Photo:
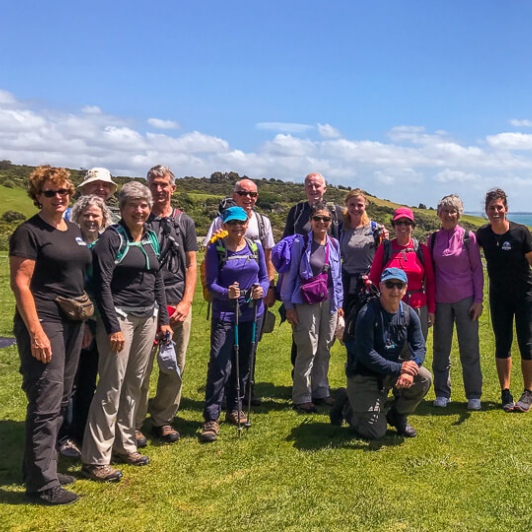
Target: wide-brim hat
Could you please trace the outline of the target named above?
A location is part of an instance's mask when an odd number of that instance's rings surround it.
[[[82,189],[86,185],[93,182],[97,181],[101,181],[107,183],[111,185],[111,194],[117,191],[118,185],[112,181],[111,173],[106,168],[100,167],[95,167],[87,171],[85,175],[84,180],[76,187]]]

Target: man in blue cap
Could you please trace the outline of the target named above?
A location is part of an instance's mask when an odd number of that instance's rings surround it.
[[[348,350],[348,361],[346,366],[347,388],[339,390],[336,401],[330,412],[331,422],[340,426],[344,418],[360,437],[371,439],[380,439],[386,434],[387,424],[396,428],[398,434],[405,437],[416,437],[416,431],[408,422],[407,416],[413,413],[430,388],[432,381],[431,373],[422,366],[426,350],[419,319],[414,309],[402,301],[407,289],[407,277],[405,272],[398,268],[387,268],[382,273],[379,286],[381,295],[378,299],[374,299],[361,309],[356,322],[354,343]],[[395,398],[389,410],[386,403],[391,389]]]

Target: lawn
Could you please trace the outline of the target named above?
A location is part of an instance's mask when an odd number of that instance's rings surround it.
[[[506,414],[501,410],[493,357],[493,337],[486,312],[481,321],[483,368],[485,382],[482,412],[466,411],[459,366],[453,353],[453,402],[446,409],[436,410],[431,406],[433,391],[410,420],[418,431],[418,437],[407,441],[390,430],[382,441],[371,443],[355,438],[348,429],[330,426],[325,408],[312,415],[301,415],[290,409],[290,333],[286,323],[264,338],[259,348],[256,391],[263,397],[263,406],[253,409],[251,428],[238,439],[236,428],[222,424],[219,441],[213,444],[198,443],[208,352],[209,322],[205,320],[206,308],[198,289],[194,310],[194,325],[188,356],[182,407],[174,424],[183,436],[175,445],[162,445],[152,439],[146,450],[152,461],[148,467],[123,466],[124,478],[119,484],[107,485],[80,479],[72,488],[82,499],[72,506],[49,508],[25,504],[20,473],[25,399],[21,391],[16,348],[0,349],[0,447],[3,459],[0,468],[0,529],[19,531],[121,531],[125,530],[258,531],[286,530],[293,531],[430,531],[522,531],[530,528],[532,521],[527,494],[532,471],[529,439],[532,414]],[[0,256],[0,334],[9,334],[13,305],[8,284],[6,254]],[[337,343],[332,352],[330,378],[333,389],[344,385],[343,366],[346,354]],[[60,469],[78,476],[80,467],[76,462],[61,460]],[[514,374],[514,396],[520,393],[522,384],[517,365]]]

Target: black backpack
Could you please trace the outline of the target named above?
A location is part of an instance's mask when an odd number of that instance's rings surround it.
[[[343,343],[354,342],[356,321],[360,310],[371,300],[379,298],[380,294],[378,289],[369,279],[367,275],[363,275],[358,279],[355,294],[344,314],[345,326],[343,338]]]

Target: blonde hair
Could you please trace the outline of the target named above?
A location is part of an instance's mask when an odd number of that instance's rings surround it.
[[[367,207],[368,201],[363,190],[357,188],[348,192],[345,198],[344,202],[346,207],[349,200],[354,197],[359,197],[363,198],[364,202]],[[347,207],[343,212],[344,218],[344,223],[350,226],[351,220]],[[361,219],[361,224],[366,225],[370,223],[370,218],[365,210]]]

